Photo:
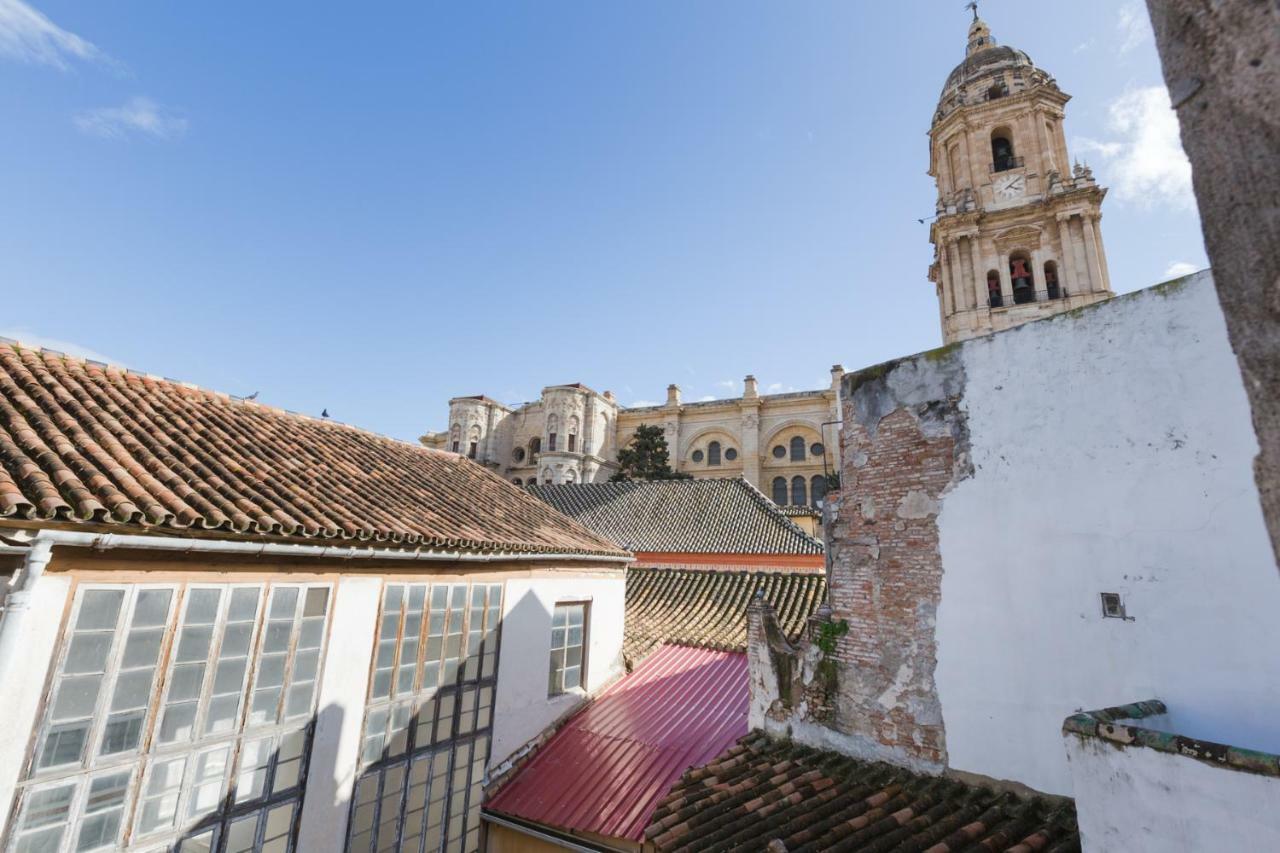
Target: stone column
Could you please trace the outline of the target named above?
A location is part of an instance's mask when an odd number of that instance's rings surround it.
[[[1076,254],[1070,230],[1070,214],[1058,214],[1057,219],[1061,244],[1062,269],[1060,271],[1060,283],[1069,295],[1074,295],[1081,291],[1078,281],[1075,262]]]
[[[998,271],[1000,276],[1002,297],[1004,306],[1007,307],[1013,305],[1013,297],[1011,277],[1009,266],[1009,260],[1007,256],[1003,254],[998,254]]]
[[[967,166],[970,172],[970,187],[976,201],[981,185],[978,169],[977,160],[973,153],[973,146],[970,139],[971,134],[967,128],[961,135],[962,151]]]
[[[956,299],[956,245],[954,237],[947,237],[942,246],[942,309],[949,319],[960,307]]]
[[[497,438],[495,434],[496,428],[497,408],[490,403],[486,408],[486,423],[483,441],[480,448],[479,456],[482,463],[489,462],[501,466],[498,456]]]
[[[1082,216],[1082,225],[1085,243],[1088,272],[1088,276],[1090,283],[1089,292],[1099,291],[1103,289],[1102,278],[1100,270],[1100,261],[1093,215],[1085,212]]]
[[[969,309],[969,300],[965,297],[964,286],[964,270],[960,265],[960,237],[952,237],[947,243],[947,259],[951,261],[951,309],[955,311],[965,311]]]
[[[986,285],[986,272],[980,239],[977,232],[972,232],[968,235],[969,239],[973,280],[973,297],[977,308],[989,307],[988,296]]]
[[[673,470],[681,471],[680,440],[680,413],[681,397],[680,388],[674,384],[668,386],[668,396],[664,414],[664,435],[667,442],[669,454],[669,462]]]
[[[1095,237],[1099,254],[1100,266],[1102,276],[1101,281],[1103,290],[1110,291],[1111,287],[1109,275],[1109,267],[1100,225],[1102,214],[1099,212],[1093,222]]]
[[[740,433],[742,444],[743,479],[760,489],[761,467],[761,453],[759,443],[759,416],[760,404],[758,399],[743,399],[740,411]]]
[[[1042,258],[1042,249],[1038,247],[1031,251],[1032,276],[1034,293],[1033,294],[1033,301],[1042,301],[1040,294],[1042,291],[1047,289]]]

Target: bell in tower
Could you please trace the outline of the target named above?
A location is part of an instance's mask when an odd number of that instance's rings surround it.
[[[1063,125],[1069,96],[1021,50],[999,43],[973,3],[965,57],[946,79],[930,130],[930,174],[937,181],[938,215],[930,231],[936,254],[929,273],[939,298],[943,337],[949,343],[997,331],[1112,297],[1100,226],[1101,206],[1106,193],[1087,168],[1071,169]]]

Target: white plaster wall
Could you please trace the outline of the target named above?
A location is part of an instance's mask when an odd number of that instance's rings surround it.
[[[0,683],[0,773],[0,837],[4,833],[15,788],[18,782],[37,720],[37,713],[57,644],[71,581],[65,575],[45,573],[38,578],[30,589],[29,611],[20,623],[21,633],[13,647],[22,651],[4,664],[4,679]]]
[[[1059,736],[1063,719],[1076,711],[1159,697],[1170,706],[1182,734],[1245,747],[1280,751],[1280,577],[1269,547],[1251,467],[1257,447],[1243,385],[1210,278],[1203,273],[1181,287],[1144,291],[1086,310],[967,343],[959,351],[967,376],[963,408],[967,415],[974,473],[945,497],[939,519],[943,571],[936,674],[951,767],[1065,794],[1074,790]],[[1099,593],[1122,592],[1132,622],[1101,618]]]
[[[298,845],[299,849],[316,853],[340,853],[345,847],[349,806],[356,775],[364,707],[368,688],[382,583],[379,577],[343,577],[338,585],[331,617],[330,639],[325,657],[319,696],[318,715],[311,753]]]
[[[490,766],[497,765],[585,699],[586,693],[594,693],[623,673],[622,652],[625,584],[622,570],[612,575],[550,577],[544,576],[507,580],[503,623]],[[590,601],[588,633],[586,692],[549,697],[547,693],[552,613],[556,602]]]
[[[1075,785],[1078,819],[1084,853],[1119,851],[1130,853],[1202,853],[1206,851],[1280,851],[1280,779],[1211,766],[1194,759],[1139,747],[1120,747],[1098,739],[1067,735],[1064,740]]]

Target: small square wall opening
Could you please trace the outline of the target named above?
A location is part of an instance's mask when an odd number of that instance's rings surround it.
[[[1126,619],[1127,617],[1122,599],[1120,593],[1103,592],[1101,595],[1102,615],[1106,618],[1111,618]]]

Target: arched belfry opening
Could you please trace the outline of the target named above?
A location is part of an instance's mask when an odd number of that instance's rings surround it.
[[[1044,275],[1047,298],[1051,300],[1060,298],[1065,295],[1062,291],[1058,275],[1058,266],[1056,261],[1047,261],[1044,266]]]
[[[988,301],[989,307],[996,308],[1003,307],[1003,297],[1001,289],[1001,282],[999,272],[995,270],[992,270],[987,273],[987,281]]]
[[[1024,304],[1036,301],[1036,282],[1031,261],[1026,252],[1019,251],[1011,254],[1009,262],[1010,277],[1013,295],[1014,304]]]
[[[1002,172],[1017,168],[1019,164],[1015,151],[1012,131],[1006,127],[1001,127],[993,131],[991,138],[992,162],[992,172]]]

